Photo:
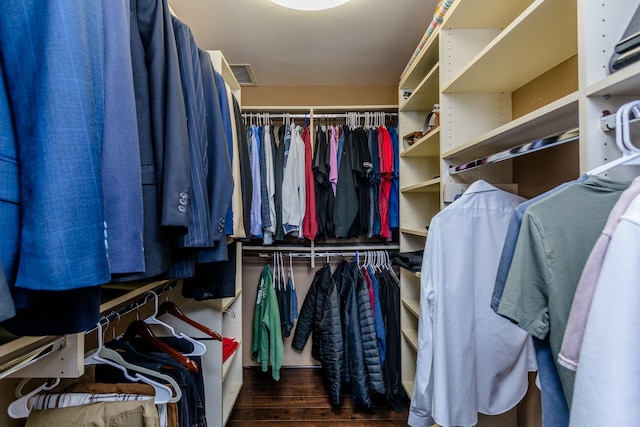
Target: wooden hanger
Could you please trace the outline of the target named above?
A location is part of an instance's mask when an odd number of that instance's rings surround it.
[[[215,339],[222,342],[222,336],[216,332],[204,325],[192,319],[185,315],[177,305],[173,302],[169,301],[164,301],[159,307],[158,313],[161,314],[168,313]]]
[[[146,342],[150,344],[157,349],[167,354],[177,361],[192,372],[199,372],[199,368],[196,362],[178,351],[162,341],[156,336],[146,323],[140,320],[134,320],[127,328],[123,337],[126,341],[130,341],[132,338],[139,337]]]

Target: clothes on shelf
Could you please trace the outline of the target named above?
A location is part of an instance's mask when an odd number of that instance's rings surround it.
[[[249,158],[242,144],[238,103],[228,84],[213,66],[211,56],[197,46],[189,28],[170,13],[166,0],[146,4],[133,0],[126,3],[85,5],[72,2],[58,8],[52,6],[25,14],[6,14],[1,46],[3,68],[0,78],[0,119],[3,124],[2,150],[10,161],[0,163],[1,174],[8,177],[6,195],[0,205],[0,216],[5,224],[0,254],[5,280],[0,281],[4,293],[10,290],[13,304],[2,304],[0,318],[8,330],[19,335],[53,335],[79,332],[91,328],[99,318],[101,284],[161,277],[180,278],[195,277],[201,267],[228,260],[227,237],[244,237],[244,217],[250,210],[241,210],[247,192],[239,182]],[[201,278],[206,288],[199,297],[217,293],[211,278]],[[34,52],[27,62],[16,60],[27,50]],[[24,35],[28,28],[39,28],[37,37]],[[244,187],[251,185],[249,178],[241,180]]]

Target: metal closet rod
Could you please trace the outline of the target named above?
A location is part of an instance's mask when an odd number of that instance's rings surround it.
[[[537,140],[488,156],[484,157],[456,166],[453,165],[449,166],[449,174],[452,175],[476,169],[484,166],[538,151],[573,141],[579,139],[579,129],[575,128],[547,137]]]
[[[256,252],[287,252],[305,254],[315,253],[340,252],[356,252],[391,251],[399,250],[399,245],[395,244],[388,245],[376,245],[358,246],[354,245],[344,246],[319,246],[309,247],[287,246],[243,246],[243,251]]]
[[[152,301],[156,298],[151,293],[152,290],[159,297],[170,292],[178,283],[174,281],[163,284],[155,289],[151,289],[125,305],[100,317],[99,322],[104,329],[113,321],[117,321],[122,317],[137,310],[148,302]],[[85,334],[87,335],[98,329],[96,324],[96,326],[86,331]]]
[[[393,252],[399,250],[399,245],[395,244],[391,245],[346,246],[300,247],[292,246],[243,246],[243,251],[253,252],[251,255],[263,258],[271,257],[274,252],[286,252],[293,257],[300,258],[310,258],[310,268],[315,268],[315,258],[327,258],[332,256],[355,257],[368,252],[382,251]],[[250,255],[243,253],[243,256]]]
[[[283,113],[265,112],[263,113],[256,112],[252,113],[242,113],[243,118],[260,117],[274,117],[278,118],[284,116],[290,118],[347,118],[351,115],[356,115],[357,118],[361,119],[365,118],[365,112],[330,113],[306,113],[308,114],[300,113]],[[376,111],[366,112],[366,113],[373,114],[383,114],[391,116],[397,116],[397,113],[393,112]]]

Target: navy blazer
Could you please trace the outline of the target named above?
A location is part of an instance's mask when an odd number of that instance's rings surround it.
[[[208,163],[207,154],[207,129],[205,125],[205,105],[197,46],[188,26],[172,16],[172,21],[179,62],[181,83],[183,90],[188,129],[190,162],[190,176],[191,190],[188,233],[178,239],[169,273],[169,278],[184,278],[193,276],[195,272],[195,248],[212,247],[213,243],[210,220],[208,194],[206,184],[206,179]]]
[[[130,0],[131,48],[140,152],[143,201],[145,273],[113,277],[113,281],[133,280],[153,277],[167,273],[171,259],[170,241],[185,234],[188,230],[190,187],[190,170],[187,123],[177,52],[171,19],[166,0]]]
[[[224,129],[222,111],[218,96],[217,82],[210,55],[200,48],[198,53],[205,96],[206,114],[206,124],[208,131],[208,146],[207,150],[208,166],[207,184],[210,204],[210,218],[215,249],[200,251],[196,261],[200,263],[228,260],[225,226],[227,221],[227,213],[230,209],[234,185],[231,164],[231,154],[229,150],[228,139]]]

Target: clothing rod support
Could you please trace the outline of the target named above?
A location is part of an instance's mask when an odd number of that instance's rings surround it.
[[[600,124],[601,130],[607,132],[615,129],[616,127],[615,119],[617,118],[615,113],[612,114],[608,111],[604,111],[601,113],[601,117]],[[633,117],[629,119],[629,123],[633,123],[640,120],[640,107],[635,106],[631,108],[631,112],[633,113]]]
[[[13,362],[6,364],[2,371],[0,373],[0,379],[5,378],[38,361],[44,357],[58,351],[62,350],[66,345],[66,336],[58,337],[51,341],[33,350],[26,354],[19,357]]]

